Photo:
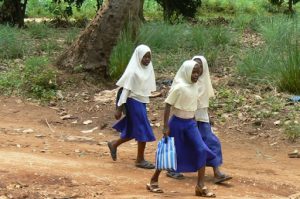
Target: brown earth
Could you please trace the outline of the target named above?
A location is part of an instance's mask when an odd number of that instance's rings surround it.
[[[93,93],[83,92],[68,95],[69,100],[63,100],[51,105],[41,105],[34,102],[12,97],[0,97],[0,199],[11,198],[31,198],[35,199],[74,198],[194,198],[194,188],[196,180],[196,173],[185,174],[186,178],[180,181],[168,178],[163,172],[159,183],[166,193],[160,194],[149,193],[145,188],[154,170],[143,170],[134,166],[136,151],[136,142],[132,141],[124,144],[118,149],[118,159],[115,163],[110,157],[106,142],[118,138],[118,134],[110,128],[115,121],[113,117],[114,101],[100,103],[93,101]],[[274,143],[264,137],[253,139],[247,134],[242,133],[243,128],[230,128],[230,124],[223,125],[216,123],[214,128],[222,143],[224,158],[222,169],[225,173],[232,175],[233,179],[221,185],[215,185],[212,181],[212,168],[206,168],[206,185],[215,192],[218,198],[230,199],[239,198],[300,198],[300,158],[288,158],[287,153],[300,148],[299,143],[292,144],[280,139]],[[157,139],[160,139],[163,104],[163,97],[153,98],[149,110],[149,118],[154,125],[154,129]],[[147,144],[146,158],[153,161],[157,142]],[[90,133],[80,131],[93,129],[95,127],[99,127]],[[65,114],[70,114],[69,119],[60,119]],[[92,120],[91,124],[83,125],[85,120]]]

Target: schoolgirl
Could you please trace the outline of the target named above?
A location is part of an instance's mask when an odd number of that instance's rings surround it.
[[[199,89],[198,105],[197,110],[195,114],[195,118],[197,122],[197,125],[201,134],[203,140],[209,148],[216,156],[216,158],[207,161],[205,166],[209,166],[213,168],[214,176],[214,183],[220,183],[232,179],[232,177],[221,172],[219,167],[223,162],[221,145],[220,141],[217,136],[213,132],[210,123],[208,112],[209,102],[209,98],[214,97],[214,93],[210,77],[208,65],[206,58],[203,56],[194,56],[192,59],[203,66],[203,72],[202,76],[198,79]]]
[[[196,83],[199,77],[202,73],[202,67],[197,62],[190,60],[184,62],[176,74],[167,98],[165,101],[166,104],[164,114],[164,127],[163,132],[164,136],[174,137],[177,156],[177,172],[198,172],[198,180],[195,189],[195,193],[197,196],[208,197],[215,197],[214,193],[210,192],[204,184],[204,179],[206,160],[214,158],[213,154],[205,144],[202,139],[195,120],[194,121],[195,112],[197,108],[197,103],[199,87],[197,83]],[[152,177],[150,182],[147,186],[147,189],[152,192],[161,193],[163,192],[158,184],[158,180],[161,170],[156,170]],[[169,120],[171,106],[173,115]]]
[[[116,162],[117,156],[117,148],[122,144],[130,140],[135,139],[138,143],[138,148],[136,161],[135,165],[138,167],[148,169],[153,169],[155,165],[145,160],[144,153],[147,142],[155,141],[155,138],[147,116],[146,105],[149,101],[149,97],[152,91],[156,90],[155,76],[151,59],[151,51],[149,47],[145,45],[138,45],[136,48],[129,62],[125,71],[116,84],[122,88],[122,92],[118,100],[115,115],[115,119],[120,119],[122,115],[123,110],[125,110],[126,115],[113,126],[113,128],[120,132],[120,139],[108,142],[108,145],[112,159]]]

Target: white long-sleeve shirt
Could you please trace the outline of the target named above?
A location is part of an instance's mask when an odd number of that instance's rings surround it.
[[[122,92],[117,105],[120,106],[125,103],[126,103],[127,99],[128,98],[132,98],[140,102],[145,103],[149,103],[150,101],[148,96],[142,96],[138,95],[127,89],[123,88]]]

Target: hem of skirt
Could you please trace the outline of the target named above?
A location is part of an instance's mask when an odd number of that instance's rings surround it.
[[[181,172],[185,173],[196,172],[204,166],[207,166],[205,165],[201,166],[200,165],[198,169],[194,169],[182,170],[178,170],[177,168],[176,172]]]

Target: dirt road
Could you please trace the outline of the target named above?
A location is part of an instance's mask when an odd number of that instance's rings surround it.
[[[0,104],[0,198],[31,198],[35,199],[44,198],[52,199],[57,198],[194,198],[194,187],[196,179],[196,173],[189,173],[184,180],[178,181],[169,178],[163,173],[160,180],[160,185],[165,190],[165,194],[154,194],[147,191],[145,187],[153,171],[140,169],[134,166],[136,150],[136,143],[132,141],[123,145],[119,149],[117,162],[111,161],[105,141],[117,138],[118,134],[109,127],[114,122],[111,112],[114,106],[108,105],[97,107],[98,111],[92,111],[95,104],[84,104],[79,105],[69,104],[63,109],[55,107],[42,106],[32,103],[22,101],[16,98],[8,98],[0,97]],[[219,136],[223,146],[224,160],[223,171],[233,176],[232,180],[222,185],[216,185],[212,183],[212,169],[207,167],[206,178],[207,186],[215,192],[218,198],[230,199],[241,198],[300,198],[300,158],[291,159],[287,157],[287,153],[297,148],[299,144],[288,144],[283,141],[272,146],[263,140],[252,139],[248,137],[228,134],[229,129],[217,127]],[[146,151],[146,158],[153,161],[157,142],[149,144]],[[64,111],[72,114],[68,119],[62,120],[60,115]],[[153,126],[157,138],[160,138],[160,127]],[[155,120],[159,123],[161,112],[157,111]],[[85,120],[92,120],[91,124],[83,125]],[[94,129],[91,133],[81,131]]]

